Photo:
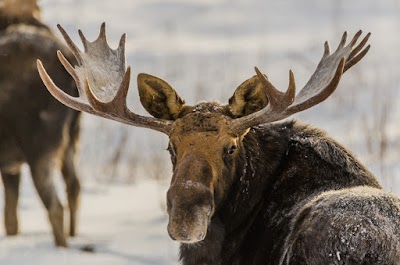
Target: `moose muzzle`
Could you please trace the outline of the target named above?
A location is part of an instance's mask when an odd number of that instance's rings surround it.
[[[182,243],[195,243],[201,241],[206,237],[207,231],[214,209],[213,195],[209,188],[200,183],[187,180],[173,186],[171,186],[167,194],[167,204],[169,217],[168,232],[171,238]]]

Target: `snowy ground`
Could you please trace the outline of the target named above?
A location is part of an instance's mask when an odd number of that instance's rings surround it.
[[[324,41],[329,40],[333,49],[337,44],[343,31],[347,30],[351,36],[359,29],[372,32],[371,43],[372,47],[366,58],[345,75],[338,89],[331,98],[319,106],[300,114],[296,118],[313,124],[323,129],[355,153],[378,177],[386,189],[400,194],[400,129],[396,121],[400,119],[399,84],[400,39],[397,34],[400,23],[400,4],[395,0],[326,0],[283,1],[247,0],[134,0],[101,1],[89,0],[42,0],[44,20],[53,28],[58,23],[62,24],[76,42],[80,44],[77,31],[80,27],[91,41],[97,36],[101,22],[107,22],[108,41],[115,48],[122,33],[127,33],[127,61],[133,68],[129,105],[131,109],[143,114],[137,95],[135,77],[138,72],[147,72],[167,80],[190,105],[200,100],[218,100],[225,103],[240,83],[254,74],[254,65],[266,72],[275,85],[282,90],[287,87],[289,69],[293,69],[299,89],[305,83],[322,55]],[[135,128],[84,115],[79,169],[83,185],[82,204],[79,221],[80,235],[71,241],[72,250],[55,249],[52,244],[50,229],[29,177],[25,175],[22,183],[20,215],[22,235],[11,239],[0,236],[0,265],[23,264],[138,264],[177,264],[177,245],[167,236],[164,196],[170,170],[164,135],[139,128]],[[76,249],[86,244],[94,244],[96,253],[84,253]],[[63,189],[60,184],[60,196]]]
[[[162,264],[177,264],[178,245],[168,238],[166,228],[166,216],[163,210],[165,192],[160,184],[153,181],[145,181],[135,185],[86,185],[83,191],[79,223],[79,236],[69,241],[70,249],[55,248],[52,241],[52,237],[46,214],[33,188],[30,178],[24,177],[22,181],[22,194],[20,204],[20,218],[22,234],[11,238],[0,237],[0,265],[21,265],[25,264],[38,265],[54,264],[105,265],[124,265],[141,264],[145,265]],[[79,249],[87,246],[94,249],[94,252],[84,252]],[[1,229],[0,233],[4,235],[5,230]]]

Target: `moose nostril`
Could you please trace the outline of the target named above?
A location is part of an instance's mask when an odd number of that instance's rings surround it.
[[[168,231],[168,233],[171,239],[175,241],[184,242],[190,241],[190,236],[185,233],[176,233],[176,230],[175,232],[171,232],[169,228]]]
[[[171,239],[176,241],[177,240],[175,236],[170,232],[170,229],[169,226],[167,230],[169,235]]]
[[[172,240],[176,241],[177,239],[176,240],[175,236],[173,236],[170,232],[169,235],[170,236]]]
[[[205,234],[203,231],[198,237],[197,239],[200,241],[201,241],[205,238]]]

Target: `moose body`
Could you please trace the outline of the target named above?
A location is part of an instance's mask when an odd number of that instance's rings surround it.
[[[400,200],[394,196],[383,192],[374,177],[345,149],[327,136],[322,131],[297,122],[286,122],[278,124],[266,125],[252,128],[244,138],[240,166],[234,173],[234,180],[225,201],[216,209],[203,242],[193,245],[185,244],[181,245],[181,260],[187,264],[397,264],[400,260]]]
[[[68,199],[70,210],[70,235],[75,235],[76,223],[76,216],[80,187],[78,178],[76,174],[74,162],[79,133],[80,112],[68,108],[58,102],[46,92],[35,67],[37,57],[47,61],[52,65],[52,71],[58,82],[63,83],[66,91],[72,94],[76,93],[76,87],[72,79],[58,61],[55,55],[56,51],[60,49],[68,52],[49,28],[40,21],[40,11],[35,0],[0,0],[0,15],[0,171],[4,185],[5,203],[4,211],[5,217],[5,226],[7,235],[16,235],[19,231],[17,213],[17,209],[21,171],[21,166],[24,162],[29,165],[34,185],[48,213],[54,236],[56,245],[63,246],[67,244],[64,231],[64,212],[63,207],[58,198],[53,181],[53,170],[57,167],[61,169],[67,188]]]
[[[103,23],[98,39],[90,43],[79,30],[85,52],[80,51],[60,25],[60,30],[79,63],[74,68],[59,51],[58,56],[62,64],[75,79],[80,97],[74,97],[64,92],[53,82],[40,60],[37,65],[41,77],[50,93],[64,104],[73,108],[131,125],[156,130],[169,136],[168,148],[173,166],[173,172],[170,187],[167,193],[168,231],[171,238],[181,243],[180,258],[183,265],[216,264],[230,265],[287,264],[297,265],[304,264],[399,264],[400,240],[400,200],[393,195],[383,192],[375,178],[344,148],[317,129],[295,122],[272,123],[309,108],[328,98],[338,86],[341,76],[364,57],[370,46],[364,48],[370,33],[357,45],[361,30],[346,46],[347,32],[342,38],[337,49],[331,54],[329,45],[326,41],[324,54],[313,75],[296,96],[293,72],[289,72],[289,88],[283,93],[276,89],[256,67],[256,75],[243,82],[235,91],[228,104],[224,105],[214,102],[200,103],[194,106],[187,105],[170,85],[160,78],[146,74],[138,74],[137,81],[140,99],[143,106],[153,117],[145,117],[130,111],[127,107],[126,100],[130,78],[130,68],[125,66],[124,34],[117,49],[111,49],[106,42],[105,27]]]

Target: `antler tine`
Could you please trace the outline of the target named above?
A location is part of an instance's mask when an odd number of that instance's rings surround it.
[[[120,52],[120,56],[125,59],[126,58],[125,51],[126,35],[126,33],[125,33],[121,36],[117,50]]]
[[[357,42],[357,41],[361,35],[362,34],[362,30],[359,30],[355,35],[351,41],[349,45],[351,45],[351,47],[355,47],[354,46]]]
[[[104,22],[101,24],[99,36],[98,38],[106,40],[106,31],[105,22]]]
[[[70,75],[74,78],[75,82],[79,80],[72,65],[69,62],[64,56],[61,51],[58,50],[57,52],[57,56],[64,67]],[[81,93],[80,94],[81,96]]]
[[[337,87],[340,81],[342,74],[362,59],[370,48],[369,44],[364,50],[363,48],[368,40],[370,33],[362,40],[360,44],[353,48],[361,34],[360,30],[346,47],[347,33],[344,33],[336,51],[332,54],[330,54],[329,42],[325,42],[324,47],[324,53],[315,71],[305,86],[301,90],[295,97],[295,86],[293,74],[290,70],[289,81],[289,88],[285,94],[276,90],[270,82],[256,69],[257,75],[266,89],[268,97],[269,103],[265,108],[249,115],[233,120],[231,126],[231,131],[239,136],[249,128],[261,124],[281,120],[295,113],[302,111],[320,103],[330,96]]]
[[[233,120],[230,128],[233,133],[239,135],[248,128],[258,124],[270,122],[278,120],[285,118],[285,111],[293,102],[295,98],[295,85],[294,74],[290,69],[289,74],[289,83],[287,91],[285,93],[281,92],[274,87],[269,81],[266,76],[261,73],[257,67],[255,67],[255,70],[259,79],[264,86],[267,96],[269,102],[267,106],[263,109],[257,112],[241,118]]]
[[[346,62],[345,66],[343,70],[343,72],[345,72],[350,68],[357,63],[366,55],[370,48],[370,45],[368,45],[365,49],[360,52],[357,56],[350,60],[351,61]]]
[[[37,62],[37,66],[40,77],[50,93],[58,100],[65,105],[71,108],[91,113],[93,113],[91,107],[82,100],[81,97],[77,98],[73,97],[69,95],[59,88],[55,84],[48,74],[43,65],[41,61],[38,58]]]
[[[124,33],[121,37],[119,43],[119,47],[125,47],[126,37],[126,33]]]
[[[368,33],[363,39],[357,47],[353,49],[349,55],[349,58],[352,58],[364,47],[368,40],[371,34],[372,33]],[[355,43],[353,45],[351,42],[350,46],[353,47],[354,47]],[[361,30],[359,31],[360,33],[361,35]]]
[[[88,48],[88,42],[89,42],[80,29],[79,28],[78,33],[79,35],[81,40],[84,47],[84,52],[87,52]]]
[[[365,45],[369,39],[371,33],[368,33],[356,48],[353,49],[349,55],[348,60],[346,63],[344,70],[344,72],[363,58],[364,56],[368,51],[370,47],[370,45],[369,45],[363,50],[362,50]],[[352,47],[356,44],[352,42],[352,43],[348,44]],[[360,33],[358,36],[362,35],[361,34],[361,30],[356,34]]]
[[[289,80],[290,80],[289,85],[289,87],[286,93],[283,93],[276,89],[269,81],[259,70],[256,66],[255,69],[256,72],[258,77],[263,84],[265,89],[266,89],[267,93],[268,100],[271,108],[275,110],[283,110],[287,108],[293,102],[295,94],[295,88],[294,77],[292,71],[290,71]]]
[[[330,55],[330,46],[328,41],[325,41],[324,46],[324,51],[323,58],[324,58]]]
[[[117,92],[113,100],[112,99],[112,104],[116,106],[121,106],[125,108],[123,109],[127,109],[127,105],[126,100],[129,88],[130,79],[131,75],[131,68],[132,67],[128,66],[122,82],[120,86],[120,88]]]
[[[347,40],[347,32],[345,31],[342,36],[342,38],[338,46],[337,50],[338,50],[342,49],[345,45]]]
[[[75,71],[73,67],[69,62],[64,56],[61,51],[58,50],[57,52],[57,56],[59,59],[61,63],[67,71],[73,78],[75,82],[76,83],[78,84],[80,81],[78,76]],[[83,99],[86,98],[86,92],[81,88],[85,86],[79,85],[77,85],[78,92],[79,97]],[[39,61],[40,63],[40,60]]]
[[[60,24],[57,24],[57,27],[62,35],[68,46],[70,48],[78,62],[79,65],[83,64],[82,63],[81,51],[80,50],[71,39],[64,29],[62,27]]]
[[[89,42],[80,30],[79,34],[85,49],[83,53],[79,50],[62,27],[58,26],[68,45],[77,59],[79,65],[74,68],[68,61],[60,51],[57,52],[58,58],[67,71],[74,79],[79,92],[79,97],[75,98],[67,94],[57,87],[47,73],[40,60],[38,60],[37,65],[39,73],[45,85],[51,94],[62,103],[74,109],[121,122],[127,124],[135,126],[148,128],[169,134],[172,125],[171,121],[157,119],[152,117],[147,117],[141,116],[132,112],[127,108],[126,99],[129,87],[131,68],[125,66],[125,46],[126,34],[122,35],[120,41],[118,48],[115,50],[111,49],[106,42],[105,23],[101,26],[99,37],[93,42]]]

